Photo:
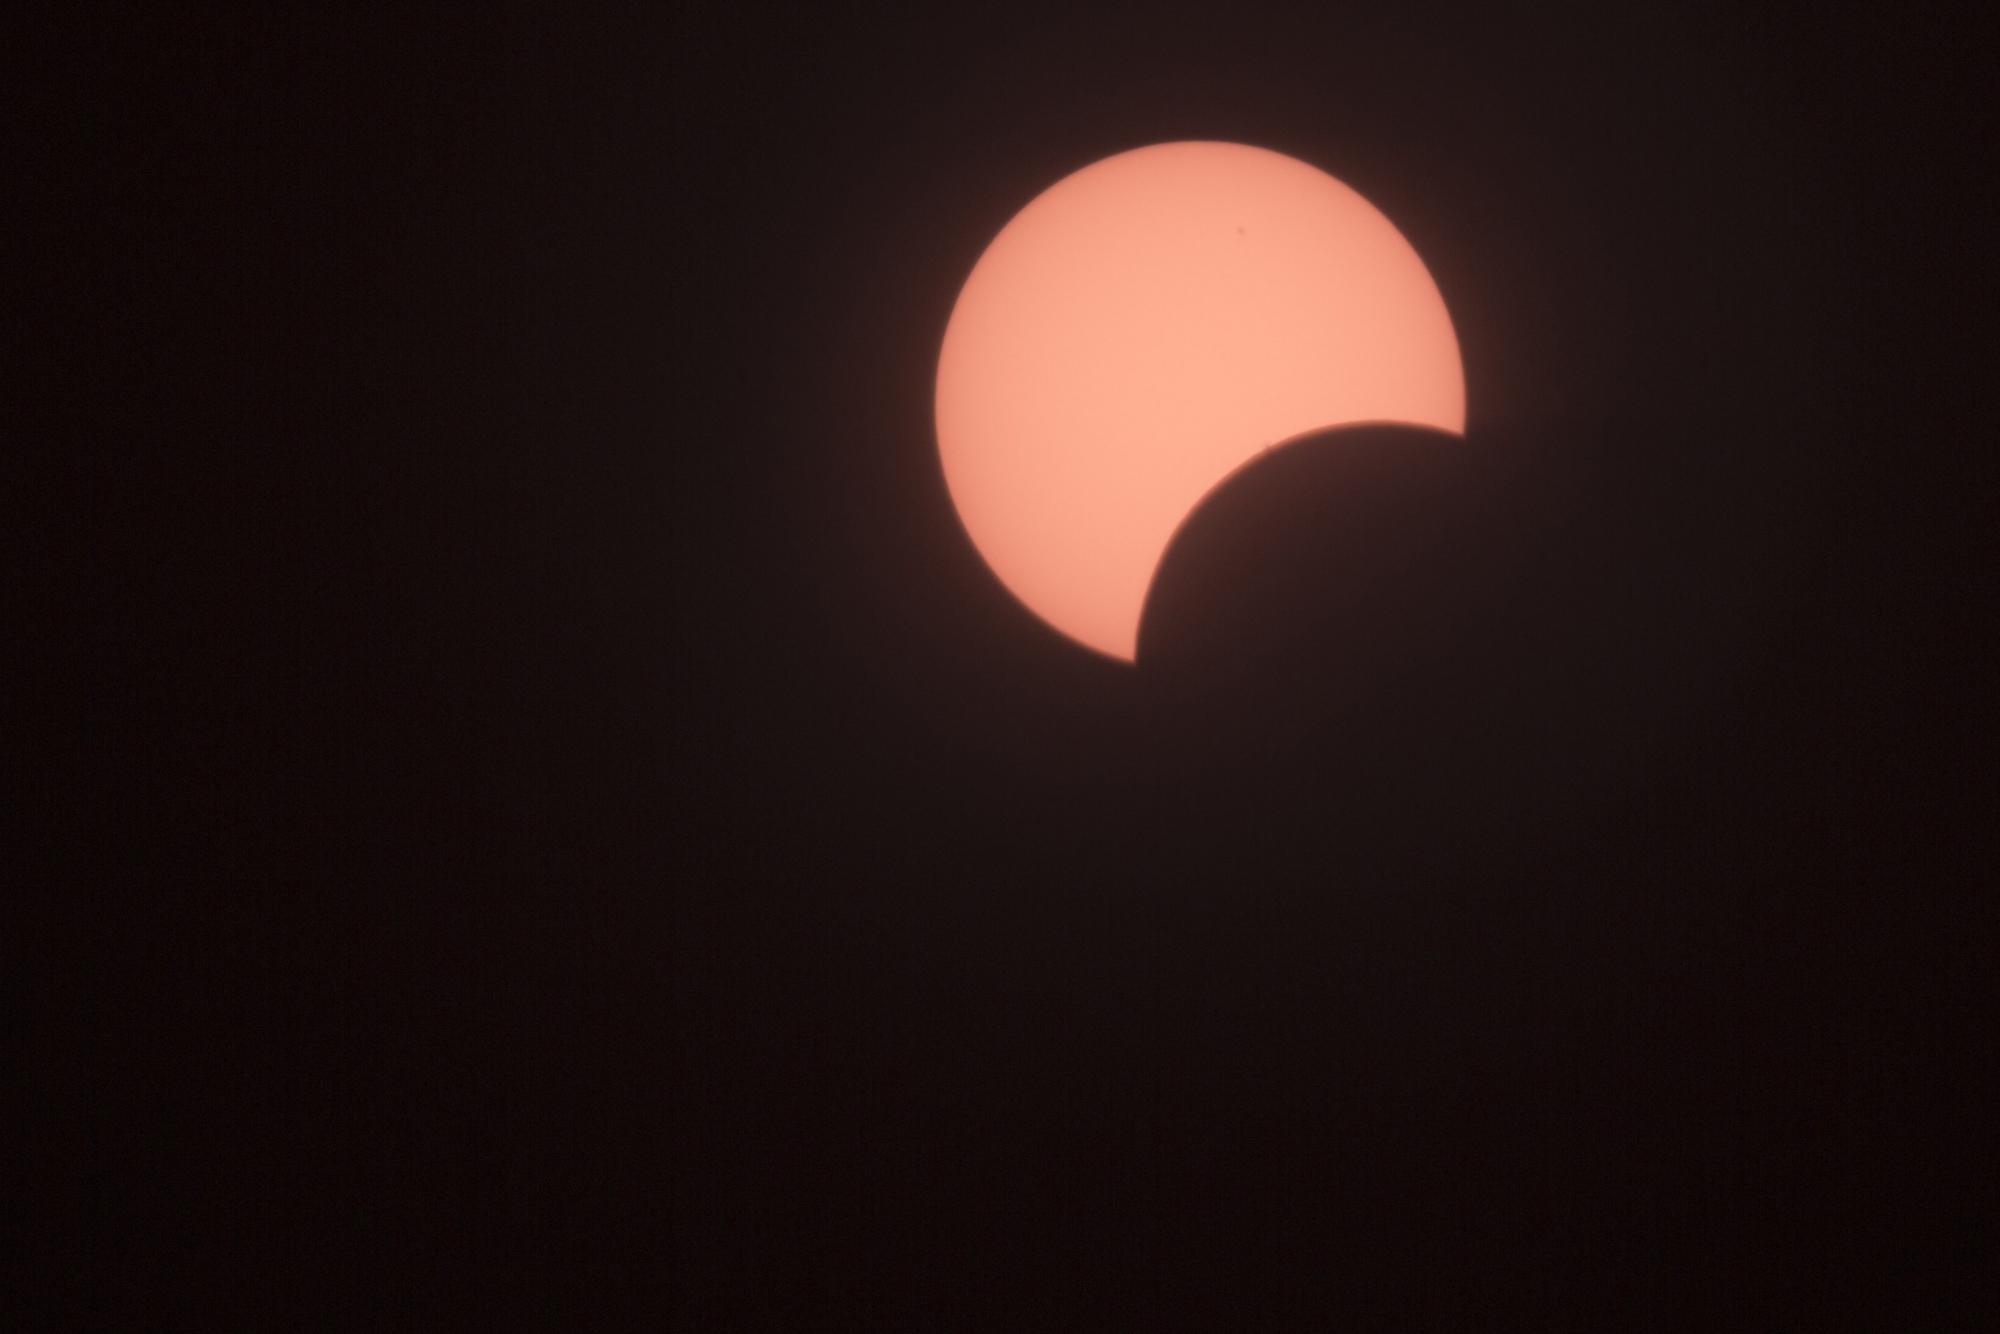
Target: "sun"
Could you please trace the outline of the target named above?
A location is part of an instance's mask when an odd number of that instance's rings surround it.
[[[1355,191],[1315,167],[1276,152],[1241,144],[1199,141],[1153,145],[1108,157],[1061,179],[1030,202],[994,237],[961,289],[944,334],[936,380],[935,425],[947,486],[964,526],[985,561],[1016,597],[1057,630],[1094,650],[1131,662],[1146,594],[1161,556],[1180,522],[1221,479],[1259,453],[1297,435],[1358,422],[1401,423],[1463,433],[1466,394],[1457,340],[1441,294],[1421,258],[1393,224]]]

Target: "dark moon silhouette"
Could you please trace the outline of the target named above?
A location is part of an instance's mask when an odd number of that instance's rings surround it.
[[[1260,457],[1212,492],[1175,537],[1156,577],[1141,632],[1140,667],[1156,718],[1171,718],[1180,763],[1238,774],[1245,784],[1276,772],[1263,800],[1323,803],[1328,819],[1350,829],[1358,846],[1393,828],[1424,844],[1445,828],[1458,855],[1474,857],[1560,813],[1573,814],[1642,777],[1663,743],[1672,713],[1726,661],[1727,642],[1704,659],[1671,666],[1655,648],[1678,633],[1656,588],[1662,572],[1617,514],[1572,514],[1548,473],[1547,452],[1476,431],[1471,438],[1376,424],[1301,437]]]

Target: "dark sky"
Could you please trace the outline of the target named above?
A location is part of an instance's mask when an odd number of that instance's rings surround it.
[[[1067,8],[757,15],[740,7],[46,24],[13,98],[28,129],[22,383],[57,390],[27,421],[70,485],[26,531],[29,772],[55,894],[27,896],[25,1170],[56,1255],[28,1298],[79,1298],[124,1327],[652,1327],[694,1330],[1949,1329],[1991,1304],[1990,1153],[1992,877],[1972,838],[1994,807],[1977,737],[1964,517],[1991,485],[1991,427],[1965,406],[1976,215],[1960,202],[1974,88],[1948,59],[1962,35],[1920,14],[1867,32],[1761,6],[1433,8],[1212,4],[1117,18]],[[1351,184],[1395,221],[1437,277],[1466,358],[1469,444],[1388,426],[1327,433],[1273,454],[1204,504],[1163,564],[1135,670],[1077,649],[1011,601],[951,513],[930,434],[930,377],[957,284],[1011,213],[1062,174],[1118,150],[1175,138],[1238,139],[1297,155]]]

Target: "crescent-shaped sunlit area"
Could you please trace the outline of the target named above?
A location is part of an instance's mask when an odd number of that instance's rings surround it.
[[[1466,399],[1458,345],[1443,299],[1420,257],[1394,225],[1358,193],[1315,167],[1270,150],[1224,142],[1174,142],[1119,153],[1062,178],[1022,209],[991,242],[960,291],[943,339],[936,384],[936,427],[946,481],[966,531],[993,572],[1030,609],[1066,636],[1117,659],[1135,659],[1141,611],[1159,559],[1180,522],[1219,481],[1259,453],[1303,433],[1359,422],[1400,423],[1462,433]]]

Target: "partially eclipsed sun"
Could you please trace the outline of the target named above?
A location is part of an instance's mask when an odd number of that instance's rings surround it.
[[[973,543],[1001,581],[1034,612],[1070,638],[1118,659],[1134,659],[1142,609],[1157,565],[1180,522],[1218,482],[1264,449],[1308,432],[1359,422],[1403,423],[1463,433],[1466,401],[1458,344],[1440,293],[1416,251],[1383,215],[1349,187],[1307,164],[1265,149],[1220,142],[1178,142],[1125,151],[1066,176],[1029,203],[993,239],[961,289],[944,336],[937,377],[936,425],[947,487]]]

